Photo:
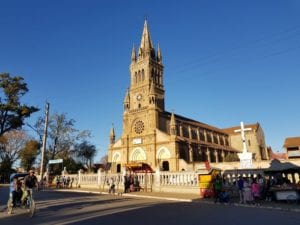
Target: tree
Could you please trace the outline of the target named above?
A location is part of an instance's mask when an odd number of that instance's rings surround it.
[[[12,167],[13,165],[19,158],[20,151],[23,149],[28,138],[27,134],[23,131],[20,131],[16,130],[14,131],[6,132],[4,135],[0,136],[0,157],[1,161],[0,168],[0,175],[6,179],[7,180],[9,176],[9,175],[12,171]]]
[[[239,161],[239,158],[237,154],[229,154],[226,156],[225,157],[224,161],[227,162],[234,162]]]
[[[37,112],[39,109],[35,107],[26,105],[20,103],[20,98],[25,95],[28,91],[27,85],[22,77],[18,76],[12,77],[7,73],[0,73],[0,87],[3,91],[2,96],[5,98],[0,98],[0,136],[4,134],[9,131],[21,128],[24,124],[24,119],[30,117],[32,113]]]
[[[72,156],[72,150],[77,143],[91,136],[89,131],[80,131],[74,128],[75,120],[71,119],[68,119],[65,113],[60,114],[54,113],[56,114],[51,115],[48,122],[48,132],[46,152],[46,156],[48,160],[59,158],[67,158]],[[43,133],[44,127],[44,118],[40,117],[37,121],[34,127],[40,137]]]
[[[103,158],[100,159],[100,163],[105,165],[106,164],[108,163],[108,155],[107,154],[101,157]]]
[[[11,163],[11,165],[16,162],[19,158],[20,153],[21,151],[24,147],[29,138],[27,134],[23,131],[14,130],[16,131],[11,131],[4,134],[5,135],[0,136],[0,141],[1,149],[0,156],[2,160],[6,158],[6,163],[9,160]]]
[[[81,158],[86,165],[87,165],[89,170],[91,170],[92,165],[92,161],[95,156],[97,151],[95,146],[91,144],[86,141],[83,141],[83,142],[76,146],[75,149],[77,153],[77,156]]]
[[[29,171],[32,167],[35,161],[39,151],[40,146],[39,142],[38,142],[34,140],[30,140],[26,142],[25,147],[21,150],[20,154],[21,166],[27,171]]]

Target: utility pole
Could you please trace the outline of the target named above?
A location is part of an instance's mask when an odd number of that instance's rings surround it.
[[[47,134],[48,123],[49,109],[49,103],[46,102],[46,107],[45,112],[46,110],[45,120],[45,124],[43,136],[42,150],[40,170],[41,180],[43,179],[44,160],[44,156],[46,148]]]

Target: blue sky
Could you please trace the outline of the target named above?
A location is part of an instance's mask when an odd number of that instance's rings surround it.
[[[276,151],[281,151],[284,139],[291,136],[300,136],[300,95],[299,91],[300,77],[300,2],[296,0],[275,0],[223,1],[205,0],[164,1],[160,0],[146,1],[127,0],[87,1],[83,0],[31,1],[0,1],[0,72],[23,76],[30,90],[22,102],[40,107],[41,111],[28,122],[33,123],[36,117],[44,114],[44,105],[47,100],[50,104],[50,113],[67,113],[68,118],[76,119],[76,128],[83,130],[91,130],[93,137],[91,141],[99,150],[96,162],[107,152],[110,126],[114,123],[117,137],[121,135],[122,125],[123,101],[126,89],[129,85],[129,67],[132,45],[139,46],[145,17],[147,18],[153,44],[160,44],[163,60],[166,110],[221,128],[239,125],[240,121],[247,123],[260,123],[265,133],[266,143]]]

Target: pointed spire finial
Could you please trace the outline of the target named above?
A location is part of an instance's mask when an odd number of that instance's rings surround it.
[[[148,27],[147,20],[145,20],[144,25],[141,41],[140,45],[140,49],[144,50],[141,52],[149,53],[150,55],[150,53],[153,48],[151,39],[150,34]]]
[[[110,143],[113,144],[115,143],[115,136],[114,125],[112,122],[112,127],[110,133]]]
[[[173,110],[172,110],[170,122],[170,134],[172,135],[176,135],[176,125],[175,116]]]
[[[133,45],[131,57],[131,62],[136,62],[136,53],[134,43]]]
[[[160,46],[158,43],[157,52],[157,60],[158,62],[162,62],[162,56]]]

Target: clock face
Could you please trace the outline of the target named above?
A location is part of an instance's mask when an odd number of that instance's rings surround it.
[[[138,94],[136,98],[137,98],[138,102],[139,101],[142,99],[142,95],[140,94]]]

